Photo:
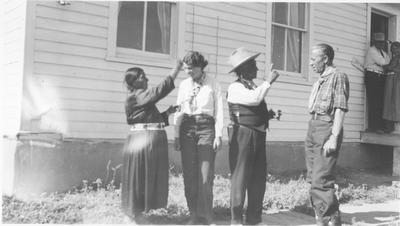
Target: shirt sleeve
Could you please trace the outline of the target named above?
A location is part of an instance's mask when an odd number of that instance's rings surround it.
[[[231,103],[237,104],[241,104],[251,106],[258,106],[265,97],[271,85],[268,81],[265,81],[265,82],[253,90],[247,89],[243,84],[236,82],[231,84],[228,89],[228,94],[227,101]]]
[[[388,64],[388,60],[387,57],[382,56],[379,50],[377,48],[376,51],[372,51],[372,50],[371,48],[370,53],[372,55],[370,55],[375,63],[380,66]]]
[[[334,96],[333,107],[334,109],[339,108],[346,112],[348,111],[348,107],[349,91],[350,87],[349,86],[349,81],[347,75],[343,73],[340,73],[336,75],[336,80],[334,90]]]
[[[224,119],[223,110],[223,98],[221,88],[221,87],[216,81],[215,85],[214,96],[214,104],[215,128],[215,136],[218,137],[222,137],[223,123],[223,117]]]
[[[167,95],[175,88],[174,83],[174,81],[171,76],[168,76],[165,80],[155,87],[148,89],[141,93],[140,93],[136,96],[137,106],[141,106],[149,104],[153,104],[157,102],[161,99],[165,97]]]

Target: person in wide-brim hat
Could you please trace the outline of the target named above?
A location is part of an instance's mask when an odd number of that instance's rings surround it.
[[[229,145],[229,159],[231,174],[231,195],[230,199],[231,207],[231,224],[243,224],[243,207],[247,190],[248,198],[246,217],[246,223],[254,225],[262,222],[262,204],[265,191],[266,175],[266,154],[265,150],[266,130],[268,126],[268,110],[264,99],[272,83],[276,80],[279,75],[277,72],[272,72],[270,81],[265,81],[259,87],[252,81],[257,75],[258,69],[255,60],[261,53],[255,53],[244,47],[240,47],[232,52],[229,58],[229,63],[233,68],[229,71],[236,73],[238,79],[228,86],[227,100],[231,122],[228,127]]]
[[[255,54],[251,52],[247,48],[243,47],[239,47],[241,48],[238,48],[234,51],[232,53],[229,59],[229,63],[234,67],[228,72],[230,73],[234,71],[240,66],[246,62],[253,59],[257,58],[261,53],[257,53]]]

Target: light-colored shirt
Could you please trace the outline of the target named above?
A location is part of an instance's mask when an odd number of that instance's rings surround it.
[[[215,137],[222,137],[223,123],[223,100],[221,88],[217,80],[211,77],[206,74],[204,79],[201,85],[193,81],[194,80],[190,77],[182,81],[179,86],[177,101],[176,103],[181,106],[180,111],[175,113],[174,117],[175,131],[175,137],[179,137],[179,129],[181,121],[182,115],[185,114],[193,115],[200,114],[206,114],[214,117],[215,123]]]
[[[390,60],[390,56],[383,50],[378,50],[375,46],[371,46],[368,50],[366,55],[365,58],[364,68],[367,70],[382,72],[383,72],[382,64],[383,65],[389,64]],[[383,57],[382,55],[383,53]]]
[[[249,89],[245,87],[242,83],[236,82],[232,83],[228,88],[228,91],[227,102],[235,104],[240,104],[250,106],[258,106],[265,97],[271,85],[268,81],[265,81],[259,86],[254,89]]]

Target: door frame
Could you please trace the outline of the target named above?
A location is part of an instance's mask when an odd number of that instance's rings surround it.
[[[388,17],[388,35],[387,39],[393,41],[400,40],[397,34],[400,29],[400,15],[400,7],[396,8],[387,3],[367,3],[367,22],[366,43],[365,50],[369,49],[370,44],[371,30],[371,14],[374,13],[379,14],[383,16]],[[367,97],[364,89],[364,126],[363,131],[367,128],[368,123],[367,106]]]

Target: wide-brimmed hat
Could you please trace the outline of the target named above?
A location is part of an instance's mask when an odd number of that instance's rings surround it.
[[[385,36],[385,34],[380,32],[378,33],[374,33],[373,36],[373,40],[376,41],[386,41]]]
[[[232,52],[228,62],[232,65],[233,68],[229,71],[229,73],[233,72],[236,68],[248,61],[252,59],[254,59],[260,55],[262,53],[257,53],[255,54],[250,52],[250,50],[244,47],[241,47]]]

